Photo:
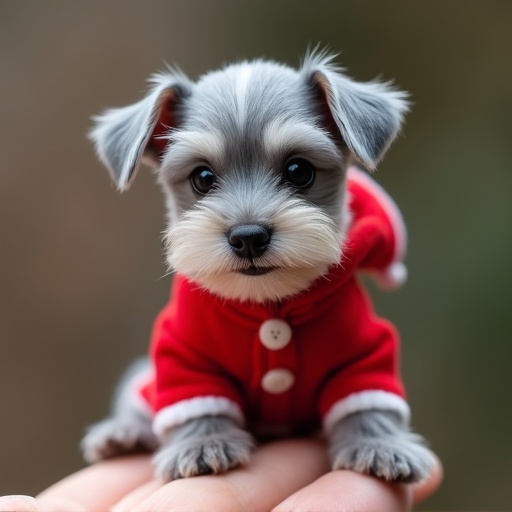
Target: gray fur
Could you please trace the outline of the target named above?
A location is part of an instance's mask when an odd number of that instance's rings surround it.
[[[110,415],[103,420],[89,427],[86,434],[81,442],[81,448],[84,458],[90,463],[109,458],[122,454],[140,450],[154,451],[159,444],[152,430],[152,416],[149,410],[143,408],[140,403],[134,401],[133,390],[133,383],[149,370],[149,360],[145,358],[137,361],[130,366],[123,376],[114,394]]]
[[[388,84],[354,82],[332,63],[332,57],[320,52],[310,53],[299,70],[268,61],[243,62],[205,75],[194,84],[181,73],[172,70],[155,76],[148,96],[134,105],[109,111],[97,118],[91,137],[99,154],[120,189],[126,189],[143,159],[155,168],[166,196],[168,227],[164,235],[169,266],[210,291],[224,297],[257,302],[276,301],[303,291],[332,265],[339,262],[348,219],[344,184],[347,165],[356,158],[372,170],[397,134],[407,109],[406,94],[392,89]],[[432,456],[419,439],[385,412],[369,411],[348,416],[336,425],[330,439],[334,468],[349,468],[391,480],[414,481],[424,477],[431,466]],[[154,458],[157,475],[167,480],[207,473],[218,473],[248,462],[254,443],[252,436],[224,416],[205,416],[169,429],[159,441],[161,445]],[[91,429],[82,444],[87,459],[95,460],[128,450],[139,444],[154,449],[158,443],[150,430],[150,416],[139,409],[128,394],[120,393],[111,417]],[[267,249],[250,264],[273,270],[255,279],[245,274],[249,262],[236,256],[225,235],[234,226],[242,224],[269,226],[273,234]],[[316,181],[310,189],[298,189],[283,180],[285,163],[291,158],[306,158],[316,169]],[[198,195],[191,186],[190,178],[195,168],[207,165],[216,175],[216,186],[205,196]],[[155,132],[166,118],[172,119],[162,136],[169,142],[162,153],[155,151]]]
[[[330,453],[333,469],[348,469],[382,478],[389,481],[396,481],[412,483],[425,479],[431,472],[435,463],[433,455],[425,445],[424,439],[417,434],[411,432],[394,413],[386,411],[369,410],[356,413],[345,417],[336,424],[330,434]]]
[[[237,466],[247,464],[250,459],[250,453],[256,445],[253,437],[246,431],[238,427],[228,418],[220,416],[205,416],[188,422],[173,429],[169,434],[164,444],[156,454],[154,460],[157,476],[165,480],[169,480],[206,474],[212,474],[222,473]]]
[[[120,191],[126,189],[136,173],[143,158],[148,165],[159,167],[159,156],[149,150],[148,143],[163,107],[168,100],[178,105],[182,97],[186,97],[190,92],[190,84],[187,78],[179,72],[171,70],[163,79],[159,74],[152,77],[149,81],[155,84],[150,94],[137,103],[121,108],[109,109],[102,114],[93,118],[96,124],[90,135],[91,140],[95,143],[98,156],[109,170]]]
[[[402,124],[404,115],[408,110],[407,93],[393,89],[390,83],[383,83],[376,81],[364,83],[357,82],[352,80],[342,73],[342,69],[333,63],[333,56],[324,52],[314,52],[307,56],[302,71],[309,82],[324,94],[329,106],[331,114],[343,140],[361,163],[373,170],[399,131]]]
[[[158,447],[158,442],[152,430],[151,417],[138,414],[130,414],[128,415],[116,415],[110,416],[90,427],[82,440],[80,445],[84,458],[87,462],[91,463],[124,454],[141,451],[153,451]]]
[[[347,219],[344,185],[346,168],[354,157],[373,168],[398,132],[407,104],[404,93],[395,91],[385,84],[353,82],[331,63],[332,57],[314,51],[307,56],[302,68],[297,70],[269,61],[242,62],[205,75],[194,84],[182,74],[171,71],[154,76],[152,89],[146,98],[131,106],[109,111],[97,119],[91,137],[101,158],[109,168],[120,189],[127,187],[143,157],[152,157],[149,162],[158,169],[158,178],[165,192],[168,215],[168,228],[165,233],[167,259],[170,269],[180,272],[210,291],[228,298],[258,302],[282,299],[301,292],[339,260]],[[254,264],[275,270],[255,281],[242,274],[244,262],[234,255],[225,235],[237,223],[261,223],[276,229],[268,249]],[[310,189],[298,190],[282,181],[284,165],[292,157],[306,158],[316,167],[316,182]],[[189,179],[194,169],[202,165],[210,166],[217,179],[217,187],[204,198],[193,191]],[[169,139],[165,151],[155,155],[153,131],[160,133],[162,116],[171,120],[168,130],[159,136]],[[289,220],[292,215],[297,219],[302,218],[302,226]]]

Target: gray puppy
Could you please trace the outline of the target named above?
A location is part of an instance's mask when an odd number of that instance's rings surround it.
[[[255,309],[277,307],[305,293],[342,260],[351,213],[347,206],[347,168],[356,160],[372,171],[400,129],[407,107],[406,94],[380,82],[358,83],[348,78],[327,53],[311,52],[298,70],[268,61],[242,62],[205,75],[195,84],[179,71],[171,70],[151,77],[152,90],[143,100],[128,107],[110,110],[98,117],[91,135],[100,158],[121,190],[127,189],[142,161],[155,168],[166,197],[168,227],[165,234],[166,254],[170,268],[204,291],[196,297],[215,296],[227,304],[238,303]],[[241,426],[247,421],[237,399],[212,396],[186,399],[155,414],[134,393],[147,374],[149,362],[141,362],[131,369],[119,388],[111,416],[90,429],[81,444],[88,461],[95,461],[142,446],[155,451],[156,475],[168,479],[222,472],[249,461],[255,438]],[[377,390],[340,408],[344,414],[331,414],[327,431],[333,470],[345,468],[391,480],[411,482],[426,478],[433,465],[433,457],[419,436],[409,432],[406,405]],[[302,375],[293,375],[287,370],[277,370],[262,385],[273,397],[289,389]],[[286,322],[277,323],[272,333],[275,339],[288,329]],[[201,317],[195,322],[208,324],[209,306],[204,302]],[[159,374],[164,366],[156,360],[157,384],[168,378]],[[241,384],[230,374],[230,383],[238,394]],[[190,377],[175,370],[178,384]],[[230,338],[233,350],[243,341]],[[317,340],[317,353],[321,353],[323,340]]]

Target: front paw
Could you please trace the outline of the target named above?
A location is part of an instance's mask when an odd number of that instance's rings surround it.
[[[112,416],[90,427],[81,442],[81,449],[84,457],[87,462],[92,463],[119,455],[137,451],[140,449],[151,451],[155,450],[158,444],[157,440],[152,431],[150,422],[145,418],[134,416]]]
[[[434,468],[435,463],[433,453],[421,443],[421,437],[408,433],[398,437],[370,438],[362,438],[350,444],[342,446],[337,450],[332,451],[333,469],[347,469],[381,478],[388,481],[411,483],[426,479]]]
[[[254,446],[254,441],[251,435],[242,429],[232,429],[225,433],[213,433],[200,438],[192,437],[172,442],[162,447],[154,457],[155,471],[156,476],[168,481],[181,478],[207,474],[223,473],[237,466],[247,464],[250,459],[250,454]]]

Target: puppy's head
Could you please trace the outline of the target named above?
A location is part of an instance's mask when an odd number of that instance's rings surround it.
[[[156,168],[167,198],[168,228],[165,236],[167,257],[170,266],[210,291],[227,298],[260,302],[281,299],[302,291],[340,260],[345,230],[349,221],[345,195],[345,170],[353,158],[372,170],[399,131],[403,116],[407,109],[406,95],[378,82],[358,83],[346,77],[332,62],[332,57],[321,53],[311,53],[298,71],[268,61],[243,62],[206,75],[195,84],[179,72],[171,71],[153,76],[151,92],[140,102],[127,107],[111,110],[96,118],[96,125],[91,134],[101,160],[107,165],[120,190],[128,188],[142,160]]]

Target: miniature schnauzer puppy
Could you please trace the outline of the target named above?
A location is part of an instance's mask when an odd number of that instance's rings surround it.
[[[406,94],[380,82],[358,83],[347,77],[328,54],[319,51],[309,53],[298,71],[274,62],[260,60],[239,63],[205,75],[195,83],[174,68],[151,77],[151,90],[144,99],[128,107],[112,109],[98,117],[91,135],[100,158],[108,168],[120,191],[128,188],[142,161],[154,168],[165,193],[168,225],[164,236],[167,262],[172,270],[219,299],[257,307],[281,303],[305,292],[341,260],[351,215],[346,196],[347,169],[355,160],[372,171],[399,131],[408,106]],[[150,365],[147,361],[136,364],[122,382],[110,417],[90,429],[81,444],[86,458],[92,462],[140,447],[156,450],[154,461],[157,475],[167,480],[209,473],[218,473],[248,462],[255,443],[253,434],[242,428],[239,413],[222,403],[167,426],[166,422],[151,425],[154,413],[140,404],[134,392]],[[349,469],[394,481],[414,482],[427,477],[433,465],[433,456],[420,436],[411,432],[405,416],[392,409],[372,407],[351,410],[329,426],[327,434],[333,469]],[[322,350],[322,339],[317,339],[318,351]],[[241,340],[230,339],[234,347]]]

